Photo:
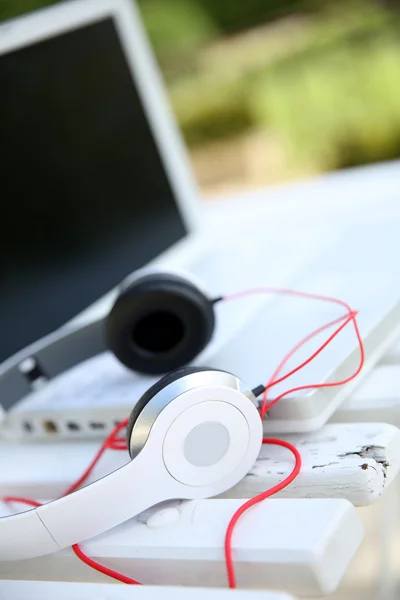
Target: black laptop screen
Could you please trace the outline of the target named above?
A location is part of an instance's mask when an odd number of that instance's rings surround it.
[[[64,323],[100,297],[136,268],[141,267],[187,234],[125,57],[112,18],[102,21],[0,56],[0,196],[1,200],[0,271],[0,361]]]

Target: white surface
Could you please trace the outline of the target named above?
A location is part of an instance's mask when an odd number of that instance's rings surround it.
[[[372,423],[355,423],[351,424],[331,424],[312,434],[301,434],[284,437],[296,444],[302,456],[303,464],[299,477],[280,496],[296,498],[319,497],[331,497],[344,498],[359,506],[370,504],[378,500],[391,484],[398,473],[400,465],[400,431],[391,425]],[[99,446],[92,442],[78,442],[74,444],[62,443],[51,446],[47,444],[22,445],[0,443],[0,495],[24,495],[33,498],[53,498],[61,495],[68,486],[80,476],[95,454]],[[226,495],[230,497],[250,497],[283,480],[293,467],[293,458],[286,449],[267,445],[262,448],[260,457],[248,476]],[[108,451],[97,466],[90,481],[106,475],[129,461],[128,453],[121,451]]]
[[[324,595],[336,589],[362,539],[362,528],[356,509],[348,502],[341,500],[277,500],[271,499],[255,507],[242,518],[234,536],[234,554],[238,587],[251,588],[279,589],[300,595]],[[226,587],[226,577],[223,546],[226,527],[235,510],[243,503],[239,500],[207,500],[172,504],[179,512],[179,518],[171,523],[167,519],[166,526],[148,527],[147,521],[157,508],[82,546],[87,553],[105,564],[145,583],[159,585],[180,585],[218,587]],[[78,562],[69,550],[54,555],[16,563],[0,563],[0,579],[27,579],[104,581],[104,577]]]
[[[141,586],[136,587],[133,592],[130,586],[107,584],[70,583],[60,582],[53,583],[49,582],[25,581],[21,582],[11,581],[0,581],[0,596],[1,600],[62,600],[131,600],[133,596],[138,600],[206,600],[268,600],[296,600],[292,596],[279,592],[240,590],[233,592],[229,590],[217,589]]]
[[[392,345],[389,349],[383,356],[380,362],[382,364],[400,364],[400,342],[398,339],[395,344]]]
[[[143,448],[134,459],[122,467],[71,494],[20,515],[0,519],[0,539],[10,540],[5,544],[0,544],[0,560],[16,560],[50,553],[56,547],[62,549],[103,533],[158,503],[172,499],[192,499],[213,497],[231,488],[246,475],[258,456],[262,439],[262,426],[256,407],[244,394],[235,389],[216,385],[207,387],[207,393],[200,387],[181,394],[164,407],[153,423]],[[184,453],[184,440],[177,439],[175,424],[186,434],[195,429],[198,424],[211,421],[223,424],[229,432],[230,438],[229,448],[222,458],[206,466],[198,467],[186,460]],[[162,394],[168,391],[164,387],[153,400],[160,403]],[[38,539],[37,530],[41,523],[43,542]],[[201,446],[211,442],[206,436],[201,442]]]
[[[348,399],[343,404],[334,416],[332,420],[339,422],[374,422],[378,421],[388,423],[400,428],[400,364],[382,364],[375,368]]]

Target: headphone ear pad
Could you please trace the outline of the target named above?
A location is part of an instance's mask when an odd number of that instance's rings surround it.
[[[211,338],[215,327],[215,319],[213,303],[193,284],[180,276],[168,274],[151,274],[140,278],[129,285],[120,293],[106,320],[106,346],[125,366],[140,373],[154,375],[167,373],[191,362],[207,344]]]
[[[137,402],[132,411],[129,420],[126,431],[126,439],[128,448],[130,448],[130,441],[133,428],[139,415],[145,407],[159,391],[180,378],[195,373],[205,371],[216,370],[206,367],[182,367],[164,376],[146,391]]]

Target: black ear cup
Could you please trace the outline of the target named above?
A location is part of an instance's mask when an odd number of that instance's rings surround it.
[[[106,320],[106,345],[124,365],[133,370],[146,374],[163,374],[185,365],[194,359],[209,341],[213,333],[215,322],[213,304],[196,286],[179,276],[167,274],[151,274],[140,278],[125,288],[118,297]]]
[[[207,367],[182,367],[164,376],[146,391],[137,402],[132,411],[129,420],[126,431],[127,446],[130,448],[130,441],[133,428],[139,415],[147,404],[151,401],[154,396],[165,387],[180,378],[193,373],[214,370]]]

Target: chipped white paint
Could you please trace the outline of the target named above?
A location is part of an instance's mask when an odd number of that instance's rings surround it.
[[[344,498],[359,506],[369,504],[377,500],[392,482],[400,467],[400,430],[390,425],[371,423],[328,424],[317,432],[310,434],[298,434],[284,437],[299,447],[303,461],[302,470],[297,480],[288,488],[281,493],[282,497],[303,498],[331,497]],[[49,444],[22,445],[0,444],[0,495],[17,494],[37,498],[53,498],[61,494],[80,474],[93,457],[99,446],[93,442],[80,442],[73,445],[66,443],[53,446],[49,452]],[[252,496],[267,489],[286,477],[293,465],[293,458],[288,451],[278,446],[263,446],[260,456],[251,473],[234,488],[226,493],[225,497],[243,498]],[[108,452],[94,472],[93,479],[103,476],[130,460],[126,452]]]
[[[254,508],[242,517],[235,532],[233,544],[238,587],[247,588],[277,589],[301,596],[328,594],[336,589],[363,537],[362,526],[356,509],[348,501],[336,499],[311,500],[271,499]],[[147,526],[150,515],[155,515],[160,509],[154,508],[122,525],[84,544],[85,551],[100,562],[144,583],[155,585],[174,585],[216,587],[227,587],[224,554],[224,539],[228,521],[244,500],[211,500],[171,503],[179,512],[179,519],[168,526],[153,528]],[[0,579],[34,579],[95,582],[104,581],[104,577],[79,562],[69,549],[50,556],[18,562],[0,563]]]
[[[286,439],[294,443],[300,451],[303,463],[300,475],[290,486],[279,494],[280,497],[332,497],[345,498],[358,506],[367,505],[377,500],[391,483],[399,471],[400,463],[400,431],[391,425],[371,423],[355,423],[353,424],[329,424],[314,434],[285,436]],[[267,489],[284,478],[293,464],[293,460],[289,452],[281,447],[266,445],[262,449],[259,459],[249,475],[224,496],[229,497],[248,497]]]
[[[389,423],[397,427],[400,427],[400,343],[393,348],[357,388],[350,398],[346,400],[333,417],[331,421],[350,422],[382,422]],[[376,551],[377,569],[379,576],[378,596],[380,600],[395,600],[398,596],[397,534],[399,519],[399,484],[397,480],[386,496],[377,506],[380,524],[379,536],[373,542]]]
[[[135,588],[133,594],[131,586],[105,584],[25,581],[21,582],[11,581],[1,581],[0,586],[0,596],[1,600],[61,600],[131,600],[134,596],[135,600],[206,600],[232,600],[232,594],[229,590],[217,589],[185,588],[142,586]],[[240,590],[234,593],[236,600],[295,600],[293,596],[278,592]]]

